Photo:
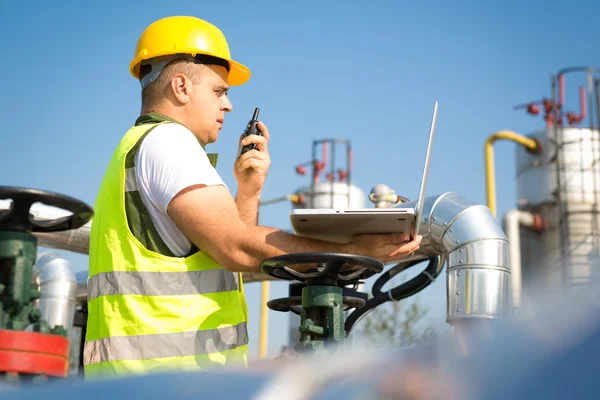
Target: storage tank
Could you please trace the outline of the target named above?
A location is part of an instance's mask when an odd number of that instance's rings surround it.
[[[517,147],[517,194],[520,208],[543,215],[548,222],[547,231],[538,234],[527,230],[521,230],[522,277],[524,286],[538,286],[545,291],[559,291],[569,286],[587,283],[598,273],[599,249],[597,205],[600,185],[600,163],[593,161],[598,159],[599,150],[598,131],[586,128],[567,127],[558,129],[562,132],[562,140],[555,144],[552,139],[554,129],[547,129],[533,133],[527,136],[538,140],[542,145],[543,152],[538,155],[529,153],[521,147]]]
[[[299,204],[294,204],[294,208],[328,208],[351,209],[364,208],[366,199],[365,194],[359,187],[347,182],[318,182],[313,185],[300,187],[297,191],[298,194],[303,194],[305,199],[303,203]]]
[[[565,113],[564,88],[564,74],[572,70],[562,70],[553,81],[559,85],[559,96],[552,101],[546,100],[546,128],[527,135],[541,143],[542,151],[538,154],[531,153],[517,145],[516,154],[517,195],[520,209],[540,214],[546,219],[548,226],[544,232],[536,233],[526,229],[520,231],[523,294],[525,298],[540,293],[560,292],[587,283],[597,278],[600,272],[600,242],[598,232],[598,205],[600,185],[600,155],[599,132],[597,125],[600,112],[598,106],[598,79],[592,84],[591,73],[594,69],[584,69],[587,74],[589,112],[586,112],[586,90],[581,86],[580,99],[581,114]],[[583,127],[575,126],[583,122],[586,114],[590,116]]]

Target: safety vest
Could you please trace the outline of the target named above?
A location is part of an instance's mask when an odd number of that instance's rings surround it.
[[[241,274],[228,272],[202,251],[194,247],[186,257],[175,257],[161,239],[142,202],[135,178],[135,159],[138,148],[148,133],[158,125],[177,122],[158,114],[148,114],[140,117],[122,139],[112,158],[102,182],[94,208],[95,213],[91,229],[89,254],[88,313],[87,329],[84,347],[84,367],[86,379],[178,370],[202,370],[219,365],[247,365],[247,311]],[[211,155],[211,163],[216,166],[216,155]]]

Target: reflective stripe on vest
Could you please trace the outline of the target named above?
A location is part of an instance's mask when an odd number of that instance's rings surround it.
[[[243,322],[235,326],[219,328],[210,330],[135,336],[112,337],[91,341],[85,349],[84,357],[91,363],[99,363],[103,361],[108,361],[150,359],[164,357],[179,357],[220,352],[234,349],[242,343],[247,343],[247,324]]]
[[[240,274],[228,272],[196,247],[185,258],[172,255],[158,234],[141,200],[135,177],[135,154],[144,137],[162,121],[151,121],[138,124],[127,132],[115,152],[102,182],[94,208],[95,214],[90,237],[88,296],[88,320],[84,350],[84,366],[86,379],[113,375],[142,374],[153,371],[206,369],[216,365],[247,363],[247,310]],[[214,167],[216,155],[208,155]]]
[[[88,282],[88,301],[100,296],[119,295],[171,296],[176,295],[189,295],[231,291],[238,289],[237,275],[222,269],[174,272],[161,272],[119,271],[99,273],[91,277]]]

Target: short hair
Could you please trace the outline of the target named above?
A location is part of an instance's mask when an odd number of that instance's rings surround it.
[[[155,80],[142,89],[141,97],[142,105],[142,110],[152,109],[158,106],[165,97],[165,91],[169,88],[171,79],[177,74],[184,74],[195,84],[200,83],[202,73],[204,72],[204,68],[198,68],[197,66],[205,67],[204,64],[195,63],[186,59],[177,59],[168,63],[163,69],[156,80]]]

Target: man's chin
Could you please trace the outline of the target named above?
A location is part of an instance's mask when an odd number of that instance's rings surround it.
[[[207,144],[213,143],[217,141],[219,135],[218,132],[216,134],[212,134],[208,139],[208,143]]]

